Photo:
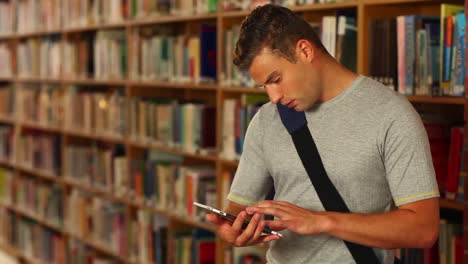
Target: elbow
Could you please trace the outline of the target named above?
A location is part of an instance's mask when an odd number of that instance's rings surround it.
[[[437,225],[435,226],[424,230],[420,237],[421,238],[417,243],[419,248],[432,248],[438,239],[439,233],[439,226]]]

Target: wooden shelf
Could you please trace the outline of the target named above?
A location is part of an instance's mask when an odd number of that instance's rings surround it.
[[[16,79],[14,77],[10,76],[11,77],[6,76],[2,76],[1,78],[0,76],[0,82],[12,82]]]
[[[233,167],[237,167],[239,165],[239,161],[235,160],[223,160],[225,159],[221,160],[221,164],[226,166]]]
[[[0,122],[5,123],[7,123],[13,125],[15,122],[13,118],[14,117],[6,116],[0,114]]]
[[[20,251],[13,247],[9,245],[3,244],[0,243],[0,249],[8,254],[12,257],[16,258],[21,261],[23,261],[19,263],[38,264],[43,264],[43,263],[31,257],[27,256]]]
[[[456,201],[450,200],[445,198],[441,198],[440,201],[440,208],[450,209],[459,211],[463,212],[464,208],[464,204]]]
[[[318,4],[320,3],[314,4],[303,5],[295,6],[288,6],[288,8],[296,12],[316,11],[319,10],[347,9],[348,8],[357,8],[359,3],[358,1],[343,1],[345,2],[328,3]],[[237,17],[241,18],[247,16],[252,10],[235,10],[233,11],[224,11],[220,13],[220,17],[231,18],[235,18]]]
[[[154,149],[173,154],[183,156],[190,158],[208,161],[215,162],[217,158],[216,157],[215,155],[211,155],[196,153],[189,152],[181,149],[173,148],[166,146],[158,144],[152,143],[148,143],[138,142],[133,140],[129,140],[127,145],[134,147],[148,149]]]
[[[1,160],[0,158],[0,166],[9,167],[9,168],[13,168],[15,167],[13,163],[12,165],[12,162],[4,160]]]
[[[464,105],[466,100],[464,97],[441,97],[421,96],[407,96],[408,100],[413,103],[420,103],[437,104],[441,104],[460,105]]]
[[[54,30],[41,31],[25,32],[18,33],[14,36],[17,38],[22,38],[39,37],[44,36],[61,34],[62,32],[62,30],[60,29],[56,29]]]
[[[129,85],[133,87],[157,88],[183,89],[204,90],[216,91],[218,88],[217,84],[203,83],[198,84],[192,83],[173,83],[169,82],[149,81],[129,81],[128,84]]]
[[[39,224],[58,232],[65,236],[69,236],[82,242],[92,247],[96,250],[114,258],[116,258],[126,263],[133,263],[126,258],[99,244],[88,239],[85,239],[66,230],[62,227],[43,218],[38,216],[35,214],[27,212],[17,207],[12,206],[8,206],[1,204],[0,206],[7,208],[14,211],[20,215],[31,219],[35,221]]]
[[[16,38],[16,33],[11,33],[9,34],[0,34],[0,40],[4,41],[5,40],[11,40],[15,38]]]
[[[380,5],[399,4],[405,4],[424,3],[431,3],[429,2],[437,3],[441,3],[441,1],[429,0],[359,0],[362,4],[367,5]]]
[[[60,84],[62,81],[59,79],[54,79],[35,77],[20,77],[16,79],[17,82],[22,83],[36,83],[53,84]]]
[[[10,208],[14,208],[12,209],[19,214],[31,219],[32,219],[38,223],[48,228],[58,232],[61,233],[66,233],[63,228],[63,227],[57,224],[47,220],[44,218],[39,216],[35,213],[32,213],[22,209],[17,206],[13,207],[10,206]]]
[[[290,9],[296,12],[312,11],[321,10],[338,9],[357,8],[359,3],[357,2],[359,1],[343,1],[341,2],[330,3],[316,4],[312,4],[297,6],[291,6]]]
[[[86,79],[81,79],[67,78],[63,78],[63,83],[67,84],[86,85],[96,85],[115,86],[125,86],[127,83],[127,81],[123,79],[112,79],[106,80]]]
[[[45,125],[38,123],[34,122],[22,121],[18,124],[22,127],[31,129],[40,130],[45,132],[54,133],[62,133],[62,131],[60,128],[56,128]]]
[[[57,176],[50,172],[46,171],[42,169],[35,168],[31,168],[23,165],[17,164],[13,166],[22,172],[37,176],[39,178],[55,182],[60,184],[62,181],[61,182],[61,177]]]
[[[122,203],[130,206],[137,207],[138,205],[136,202],[126,198],[116,196],[107,191],[100,188],[94,187],[88,184],[79,182],[75,180],[70,177],[64,176],[62,182],[66,185],[71,186],[100,197],[113,201],[113,202]]]
[[[76,130],[68,129],[64,129],[63,132],[64,134],[69,136],[72,137],[78,137],[85,138],[98,141],[107,142],[117,144],[124,144],[125,142],[124,138],[122,137],[114,136],[110,136],[95,134],[88,133],[79,131],[78,129]]]
[[[77,33],[89,31],[105,30],[110,29],[122,28],[126,27],[128,23],[126,21],[122,21],[122,22],[111,23],[107,24],[94,25],[90,25],[78,27],[74,27],[64,28],[61,33],[68,34],[73,33]]]
[[[150,17],[146,19],[137,19],[133,20],[128,23],[129,26],[142,26],[155,24],[159,24],[179,22],[185,22],[201,20],[210,20],[215,19],[218,17],[218,13],[212,13],[208,14],[204,14],[186,15],[171,15],[157,16],[155,15]]]
[[[82,238],[79,236],[72,234],[74,233],[69,233],[69,237],[70,236],[76,239],[98,251],[119,260],[124,263],[129,264],[133,264],[136,263],[131,261],[125,257],[121,256],[117,253],[112,250],[107,248],[107,247],[88,239]]]
[[[220,90],[223,92],[228,93],[237,93],[256,94],[267,94],[265,90],[262,88],[257,88],[239,87],[233,87],[221,86]]]

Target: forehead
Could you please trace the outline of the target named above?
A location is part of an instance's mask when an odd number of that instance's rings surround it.
[[[249,69],[249,73],[252,78],[261,80],[267,77],[270,73],[274,71],[278,71],[282,67],[283,67],[287,60],[265,48],[254,58],[254,59]]]

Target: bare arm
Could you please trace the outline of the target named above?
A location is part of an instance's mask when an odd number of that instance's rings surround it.
[[[437,239],[439,228],[439,204],[438,197],[424,200],[407,204],[402,206],[397,210],[380,214],[367,214],[324,212],[317,212],[309,211],[286,202],[268,201],[261,202],[255,206],[246,208],[248,213],[254,213],[271,214],[279,218],[271,221],[262,221],[267,225],[273,228],[278,229],[286,228],[290,231],[306,235],[311,235],[325,233],[341,239],[373,247],[384,248],[402,248],[406,247],[419,248],[426,248],[432,246]]]

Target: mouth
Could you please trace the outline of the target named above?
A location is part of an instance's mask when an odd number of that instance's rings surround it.
[[[292,108],[296,106],[296,102],[297,101],[293,100],[289,102],[286,106],[290,108]]]

